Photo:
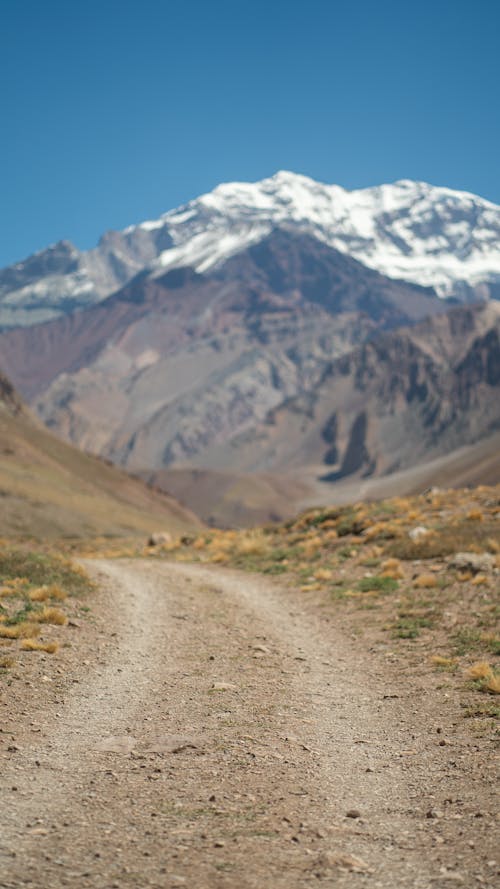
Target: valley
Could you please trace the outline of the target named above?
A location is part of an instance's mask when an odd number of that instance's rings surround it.
[[[499,208],[475,196],[405,181],[352,193],[286,172],[260,183],[228,183],[161,218],[104,235],[98,247],[84,255],[63,242],[0,274],[0,312],[7,311],[0,336],[0,366],[39,418],[54,433],[84,451],[102,457],[177,496],[212,524],[240,526],[287,517],[310,503],[326,503],[364,491],[370,496],[416,491],[426,479],[447,477],[442,460],[459,467],[462,454],[492,443],[500,427],[498,388],[500,314],[496,297],[500,264],[498,246]],[[52,319],[41,323],[37,307],[43,305]],[[11,308],[24,313],[15,324]]]

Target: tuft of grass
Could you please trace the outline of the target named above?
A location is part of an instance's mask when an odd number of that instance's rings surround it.
[[[39,624],[28,621],[22,621],[10,626],[2,625],[0,628],[0,636],[9,639],[17,639],[24,635],[35,636],[39,634],[40,630]]]
[[[496,672],[492,666],[486,661],[480,661],[471,666],[467,672],[468,677],[473,680],[480,691],[492,694],[500,694],[500,673]]]
[[[490,664],[486,661],[479,661],[470,667],[467,672],[469,677],[474,680],[484,679],[489,677],[492,673],[492,668]]]
[[[56,599],[62,601],[66,599],[68,594],[66,592],[59,584],[51,584],[49,585],[45,585],[31,589],[28,595],[31,601],[36,602],[43,602],[52,599]]]
[[[438,655],[434,655],[429,658],[431,662],[435,667],[437,669],[446,672],[455,672],[458,665],[456,659],[442,656]]]
[[[360,592],[371,592],[390,593],[398,590],[399,586],[398,580],[392,577],[381,575],[377,575],[372,577],[364,577],[358,582],[357,587]]]
[[[38,622],[62,626],[66,624],[68,620],[66,615],[61,609],[53,607],[44,607],[41,611],[36,614],[35,618]]]
[[[59,646],[57,642],[47,642],[49,643],[38,642],[32,638],[21,639],[20,648],[25,651],[39,651],[51,654],[55,654],[58,650]]]
[[[438,583],[435,575],[431,573],[424,573],[419,575],[414,579],[413,584],[416,587],[422,589],[429,589],[437,587]]]
[[[419,636],[422,629],[431,627],[433,622],[430,617],[408,614],[401,614],[393,626],[394,633],[397,637],[405,639],[415,639]]]
[[[3,670],[9,669],[14,666],[15,662],[13,658],[8,656],[0,656],[0,669],[5,669]]]
[[[483,682],[483,686],[482,690],[491,694],[500,694],[500,675],[493,673],[490,677]]]

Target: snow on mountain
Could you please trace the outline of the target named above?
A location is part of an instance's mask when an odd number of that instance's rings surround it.
[[[304,176],[283,171],[258,183],[233,183],[220,185],[213,191],[145,226],[167,227],[175,245],[161,254],[158,263],[162,270],[186,263],[203,273],[242,248],[261,239],[274,227],[285,226],[300,229],[386,275],[433,287],[443,296],[457,295],[484,282],[500,282],[500,207],[474,195],[409,180],[349,192],[337,185],[324,185]]]
[[[500,207],[476,195],[408,180],[350,191],[336,185],[326,185],[302,175],[284,171],[256,183],[226,183],[156,220],[146,221],[119,232],[106,232],[95,249],[81,253],[65,241],[0,272],[0,326],[35,323],[103,299],[146,268],[156,275],[175,267],[188,265],[204,273],[250,245],[258,242],[279,226],[307,233],[388,276],[435,288],[440,295],[466,299],[500,296]]]

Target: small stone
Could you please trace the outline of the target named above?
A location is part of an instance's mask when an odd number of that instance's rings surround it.
[[[354,819],[357,819],[361,817],[361,812],[357,809],[352,808],[354,809],[349,809],[346,813],[346,817]]]
[[[425,537],[430,533],[429,529],[424,526],[418,526],[408,531],[408,536],[413,542],[417,542]]]
[[[237,686],[235,684],[228,682],[213,682],[210,690],[217,691],[228,691],[237,690]]]
[[[154,547],[172,543],[172,538],[171,534],[167,531],[158,531],[152,533],[149,538],[147,546]]]
[[[468,570],[474,573],[485,572],[487,573],[493,571],[495,567],[495,557],[488,553],[461,552],[456,554],[449,559],[449,566],[460,570]]]
[[[214,842],[214,847],[217,848],[223,848],[225,845],[224,841],[220,840]]]

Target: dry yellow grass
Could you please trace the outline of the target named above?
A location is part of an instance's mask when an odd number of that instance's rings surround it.
[[[40,632],[40,628],[39,624],[33,621],[22,621],[22,622],[8,626],[4,625],[0,626],[0,637],[8,639],[17,639],[23,636],[37,636]]]
[[[37,613],[35,616],[37,622],[63,626],[67,623],[67,617],[61,609],[53,607],[44,607],[42,611]]]
[[[437,580],[434,574],[428,573],[424,573],[415,578],[413,582],[414,586],[421,589],[427,589],[434,588],[438,586]]]
[[[382,570],[395,570],[401,567],[401,563],[399,559],[393,557],[387,559],[382,562],[381,566]]]
[[[2,657],[4,656],[0,657],[0,668],[3,669],[7,669],[12,667],[15,663],[14,659],[10,657]]]
[[[8,639],[15,639],[19,637],[19,627],[15,626],[0,626],[0,637]]]
[[[381,576],[396,579],[404,579],[404,572],[402,568],[400,560],[396,558],[388,558],[381,563]]]
[[[494,674],[491,665],[486,661],[478,661],[468,669],[467,673],[470,678],[474,680],[483,679],[487,679]]]
[[[53,654],[57,652],[59,648],[58,642],[51,642],[45,643],[36,641],[32,638],[21,639],[20,648],[25,651],[41,651],[46,653]]]
[[[333,572],[329,569],[324,568],[320,568],[315,571],[313,575],[315,579],[320,581],[322,580],[327,581],[333,579]]]
[[[268,542],[264,535],[260,532],[256,532],[243,536],[234,542],[234,550],[237,555],[248,556],[260,556],[265,554],[269,548]]]
[[[478,574],[472,578],[471,583],[472,585],[477,586],[483,585],[488,586],[490,585],[490,581],[488,577],[484,574]]]
[[[483,685],[483,690],[488,692],[492,694],[500,694],[500,675],[492,673],[489,677],[487,677],[485,682]]]
[[[390,522],[384,521],[386,522],[376,522],[366,528],[363,534],[363,541],[371,541],[377,538],[384,537],[382,538],[389,539],[396,538],[401,536],[401,530],[395,521]]]
[[[0,597],[4,597],[15,596],[23,592],[29,584],[29,580],[24,577],[17,577],[15,578],[3,580],[3,585],[0,589]]]
[[[431,663],[437,667],[445,669],[449,669],[455,666],[457,662],[455,658],[450,658],[438,655],[434,655],[430,657]]]
[[[62,601],[67,598],[67,593],[62,587],[57,584],[50,584],[41,586],[34,589],[29,592],[29,597],[31,601],[40,602],[46,601],[50,599],[56,599]]]
[[[483,521],[484,519],[483,512],[479,509],[471,509],[467,514],[466,518],[471,521]]]
[[[500,694],[500,676],[487,661],[480,661],[470,667],[466,674],[472,679],[479,682],[481,691],[493,694]]]
[[[471,571],[463,571],[461,572],[457,572],[456,576],[458,581],[464,583],[469,582],[473,577],[473,575]]]
[[[231,557],[229,553],[225,550],[214,550],[210,556],[210,561],[216,564],[220,564],[229,562]]]

